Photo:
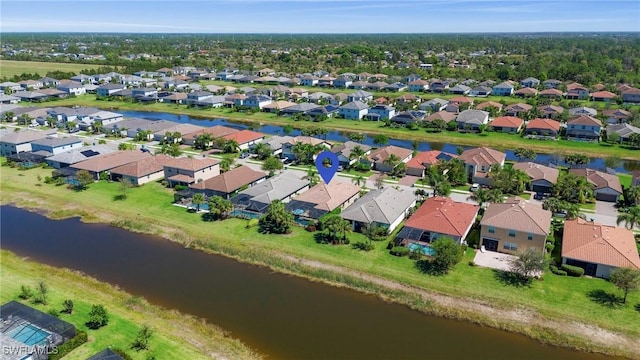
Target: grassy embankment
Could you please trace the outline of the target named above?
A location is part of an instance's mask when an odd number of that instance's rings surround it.
[[[184,105],[156,103],[143,105],[129,102],[97,100],[93,94],[78,97],[37,104],[39,106],[89,106],[112,110],[121,110],[163,112],[206,118],[226,118],[230,120],[254,123],[280,125],[290,125],[296,128],[320,127],[341,131],[374,134],[384,134],[392,138],[423,141],[437,143],[447,143],[472,146],[489,146],[501,150],[525,147],[541,153],[559,154],[580,153],[594,157],[605,157],[614,155],[624,159],[640,159],[640,151],[604,143],[597,144],[564,140],[551,141],[528,139],[515,135],[500,133],[486,132],[482,135],[471,133],[464,133],[444,131],[440,133],[427,133],[424,129],[412,130],[401,128],[394,128],[382,127],[380,122],[364,121],[357,121],[332,118],[322,122],[295,121],[288,117],[282,117],[269,113],[258,113],[250,114],[235,112],[227,108],[211,109],[202,109],[190,108]]]
[[[296,227],[291,235],[283,236],[259,234],[256,228],[246,228],[247,220],[233,219],[212,223],[202,222],[199,215],[186,212],[184,208],[172,206],[172,192],[155,182],[130,190],[125,201],[113,201],[119,184],[103,182],[92,184],[87,191],[77,192],[47,184],[38,185],[37,175],[46,176],[52,171],[40,168],[25,171],[2,167],[2,203],[14,203],[23,207],[50,210],[51,217],[83,216],[84,221],[105,222],[135,231],[159,235],[189,246],[202,248],[247,262],[266,265],[276,270],[355,289],[400,302],[427,313],[468,320],[527,335],[547,343],[590,351],[640,357],[640,349],[635,346],[640,340],[640,311],[633,308],[640,302],[640,293],[630,294],[627,305],[609,307],[599,303],[595,294],[600,290],[607,294],[620,294],[613,285],[601,279],[572,278],[546,274],[543,281],[536,281],[529,287],[517,287],[505,284],[492,270],[467,265],[474,253],[469,251],[462,262],[448,275],[440,277],[427,276],[419,271],[412,260],[390,256],[385,249],[386,243],[377,243],[375,250],[368,252],[356,251],[347,246],[322,245],[315,242],[311,233]],[[350,234],[351,243],[364,240],[361,234]],[[603,340],[602,333],[610,334],[621,341]]]
[[[0,60],[0,78],[6,77],[7,78],[11,78],[16,75],[20,75],[23,73],[31,73],[29,74],[37,73],[44,77],[48,72],[55,71],[72,72],[77,73],[86,69],[97,69],[106,65],[70,63],[41,62],[29,61]]]
[[[149,304],[144,299],[132,296],[108,284],[100,282],[79,272],[51,267],[21,258],[9,251],[1,251],[2,262],[0,302],[5,303],[11,300],[18,300],[21,285],[27,285],[34,289],[38,281],[42,280],[49,286],[48,305],[37,305],[29,301],[25,303],[44,312],[52,310],[60,311],[64,300],[71,299],[75,306],[72,314],[58,314],[60,318],[76,326],[76,329],[88,332],[89,341],[72,351],[65,359],[85,359],[108,347],[114,347],[125,351],[135,359],[146,359],[148,355],[153,355],[158,359],[207,359],[216,358],[255,359],[259,357],[240,342],[227,336],[223,330],[190,316]],[[89,312],[93,304],[102,304],[106,308],[109,315],[109,324],[97,330],[89,330],[84,323],[87,321]],[[145,324],[151,327],[154,332],[149,342],[149,350],[137,352],[129,348],[139,329]]]

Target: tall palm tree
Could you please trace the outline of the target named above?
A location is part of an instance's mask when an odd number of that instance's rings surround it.
[[[263,160],[267,158],[271,155],[272,155],[272,149],[265,143],[257,143],[252,149],[253,153],[257,154],[258,159]]]
[[[307,171],[307,174],[302,179],[309,180],[310,184],[310,186],[315,186],[319,181],[319,177],[318,173],[315,169],[311,168]]]
[[[29,124],[34,119],[28,115],[29,114],[25,114],[27,113],[23,114],[19,117],[19,124],[25,125],[25,126]]]
[[[366,179],[363,175],[359,175],[359,176],[352,178],[352,182],[358,186],[366,187]]]
[[[628,188],[626,193],[626,197],[627,203],[636,205],[640,204],[640,186],[633,186],[629,188]]]
[[[196,193],[192,198],[192,204],[196,206],[196,212],[199,212],[200,210],[201,205],[206,203],[206,199],[203,193]]]
[[[635,206],[627,209],[627,211],[618,215],[616,222],[619,225],[624,222],[626,228],[630,230],[640,225],[640,206]]]
[[[398,156],[394,154],[390,154],[383,162],[385,165],[389,166],[392,170],[399,164],[401,160]]]
[[[351,151],[349,155],[349,158],[350,160],[355,159],[359,160],[365,153],[365,151],[358,145],[359,146],[355,146]]]
[[[223,152],[228,153],[235,153],[239,151],[239,145],[237,141],[235,140],[229,140],[224,143]]]
[[[15,113],[11,111],[8,111],[4,113],[3,117],[3,121],[9,122],[13,121],[13,119],[15,115]]]

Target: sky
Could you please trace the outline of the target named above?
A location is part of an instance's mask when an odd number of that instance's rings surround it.
[[[156,33],[467,33],[490,32],[571,32],[640,31],[640,0],[521,0],[503,1],[481,0],[297,0],[229,0],[225,1],[203,0],[82,0],[70,1],[47,0],[0,0],[0,32],[93,32]]]

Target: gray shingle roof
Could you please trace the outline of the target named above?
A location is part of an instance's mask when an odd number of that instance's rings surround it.
[[[248,210],[261,211],[274,200],[282,200],[296,193],[305,187],[309,185],[309,181],[299,178],[296,174],[289,172],[285,172],[253,186],[241,192],[231,200],[235,205],[247,206]]]
[[[348,220],[366,223],[390,224],[403,214],[416,200],[415,196],[410,189],[397,190],[391,187],[381,190],[373,190],[369,192],[350,206],[341,212],[341,217]]]
[[[82,141],[81,139],[73,136],[68,137],[48,137],[41,139],[36,140],[31,143],[36,145],[45,146],[56,147],[69,145],[79,143]]]
[[[354,101],[339,107],[342,109],[349,109],[362,110],[367,109],[369,108],[368,104],[365,103],[360,101]]]

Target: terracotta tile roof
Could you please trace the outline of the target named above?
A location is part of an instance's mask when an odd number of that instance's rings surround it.
[[[241,166],[214,177],[192,185],[191,187],[195,189],[206,190],[211,190],[222,193],[227,194],[231,193],[246,185],[248,185],[261,179],[267,177],[264,172],[254,170],[246,166]]]
[[[199,158],[181,157],[179,158],[170,158],[166,160],[164,166],[179,169],[190,171],[198,171],[206,168],[212,166],[216,165],[220,163],[220,161],[215,159],[209,158]]]
[[[534,95],[538,94],[538,90],[534,88],[533,88],[525,87],[527,88],[522,88],[516,91],[515,94],[518,95]]]
[[[496,150],[490,148],[484,147],[478,147],[480,148],[475,148],[464,151],[458,158],[466,164],[485,165],[502,164],[506,158],[506,154]]]
[[[508,111],[512,110],[519,111],[530,111],[533,107],[533,106],[528,104],[522,103],[514,103],[516,104],[511,104],[506,107],[507,112]]]
[[[19,145],[19,144],[30,143],[34,141],[46,138],[47,136],[55,134],[57,132],[54,130],[43,131],[37,130],[27,129],[23,129],[18,131],[12,131],[0,137],[0,142]]]
[[[412,154],[412,150],[391,145],[390,146],[386,146],[372,151],[368,158],[372,162],[381,163],[385,161],[391,154],[395,154],[399,158],[402,160],[408,157]]]
[[[611,92],[607,91],[599,91],[591,94],[591,97],[594,98],[603,98],[612,99],[616,97],[617,95]]]
[[[227,100],[243,100],[247,98],[247,95],[243,94],[235,93],[231,95],[230,95],[225,98]]]
[[[235,133],[239,132],[239,130],[232,128],[219,125],[215,125],[217,126],[210,127],[197,131],[191,133],[183,136],[184,140],[190,139],[194,139],[201,135],[206,134],[210,134],[213,138],[217,138],[229,135]]]
[[[377,104],[387,104],[389,101],[384,97],[380,97],[373,100],[373,102]]]
[[[275,101],[271,103],[264,106],[263,109],[284,109],[295,105],[297,104],[292,102],[280,100],[279,101]]]
[[[635,243],[633,232],[624,228],[604,225],[598,223],[585,221],[581,219],[574,220],[566,220],[564,226],[562,249],[562,256],[576,260],[618,267],[628,267],[640,269],[640,258]]]
[[[567,90],[573,90],[580,89],[587,90],[587,87],[579,83],[575,82],[570,84],[569,84],[566,86]]]
[[[183,174],[176,174],[176,175],[169,177],[168,180],[176,182],[180,182],[188,184],[194,183],[195,179],[187,175]]]
[[[609,110],[603,110],[602,113],[604,116],[611,117],[619,117],[630,118],[632,117],[632,113],[628,111],[621,109],[611,109]]]
[[[502,116],[500,117],[496,117],[490,124],[491,126],[496,127],[502,127],[519,128],[524,124],[524,120],[520,118],[512,116]]]
[[[599,120],[591,116],[585,115],[581,115],[579,116],[574,118],[568,121],[567,124],[578,125],[598,126],[602,126],[602,122]]]
[[[560,122],[554,120],[548,119],[541,119],[537,118],[539,119],[534,119],[529,121],[526,126],[526,129],[534,129],[553,130],[557,132],[560,130]]]
[[[616,191],[620,194],[623,193],[621,184],[619,178],[615,175],[602,172],[590,169],[570,169],[569,172],[578,176],[586,177],[588,181],[594,185],[596,190],[606,188],[610,188]]]
[[[354,196],[358,194],[360,190],[359,186],[347,182],[333,181],[328,185],[322,182],[316,185],[307,191],[294,198],[293,201],[298,201],[316,204],[315,209],[327,211],[332,211]]]
[[[564,112],[564,108],[560,106],[554,105],[542,105],[537,108],[542,112],[547,113],[551,113],[560,114]]]
[[[165,155],[159,154],[149,158],[145,158],[140,160],[123,165],[117,167],[110,170],[111,173],[139,178],[144,176],[163,171],[163,167],[169,157]]]
[[[546,180],[553,184],[555,184],[559,175],[559,170],[554,168],[531,162],[519,162],[513,165],[514,169],[520,170],[526,173],[532,181],[541,180]]]
[[[265,134],[249,130],[243,130],[224,136],[223,138],[228,141],[230,140],[234,140],[240,145],[253,141],[261,139],[265,137]]]
[[[628,94],[636,94],[634,95],[640,94],[640,89],[636,88],[628,88],[622,92],[623,95]]]
[[[419,99],[416,95],[412,94],[404,94],[396,98],[396,100],[405,101],[415,101]]]
[[[444,154],[449,157],[455,158],[457,155],[450,154],[437,150],[429,150],[431,151],[420,152],[410,160],[407,163],[407,167],[413,168],[417,168],[421,169],[425,168],[425,165],[432,165],[438,162],[441,155]]]
[[[545,89],[540,92],[539,95],[544,96],[562,96],[563,94],[564,93],[560,90],[556,89]]]
[[[449,101],[449,103],[455,103],[459,104],[466,103],[473,103],[474,100],[471,98],[462,96],[458,96],[458,97],[451,98]]]
[[[293,145],[297,144],[299,142],[305,144],[317,145],[325,143],[329,143],[327,141],[313,137],[309,136],[295,136],[297,137],[292,137],[291,140],[287,141],[287,143],[289,143]]]
[[[98,172],[107,171],[126,164],[147,158],[153,156],[149,153],[138,150],[124,150],[93,157],[87,160],[82,161],[75,164],[71,165],[72,168],[80,170],[85,170],[98,173]]]
[[[504,229],[510,229],[526,233],[545,235],[549,235],[552,216],[551,212],[543,209],[542,207],[533,203],[528,203],[522,199],[514,198],[510,198],[504,203],[491,203],[486,209],[480,224],[484,226],[492,226]]]
[[[423,204],[406,222],[407,227],[459,237],[463,237],[473,223],[480,208],[479,206],[460,202],[456,202],[449,198],[441,197],[429,197]]]
[[[428,116],[425,120],[428,121],[433,121],[439,119],[444,121],[448,123],[456,118],[456,114],[451,112],[443,111],[439,111]]]
[[[502,109],[503,107],[503,105],[497,102],[491,101],[488,101],[481,103],[476,106],[476,109],[480,110],[484,110],[486,108],[493,107],[498,109]]]

